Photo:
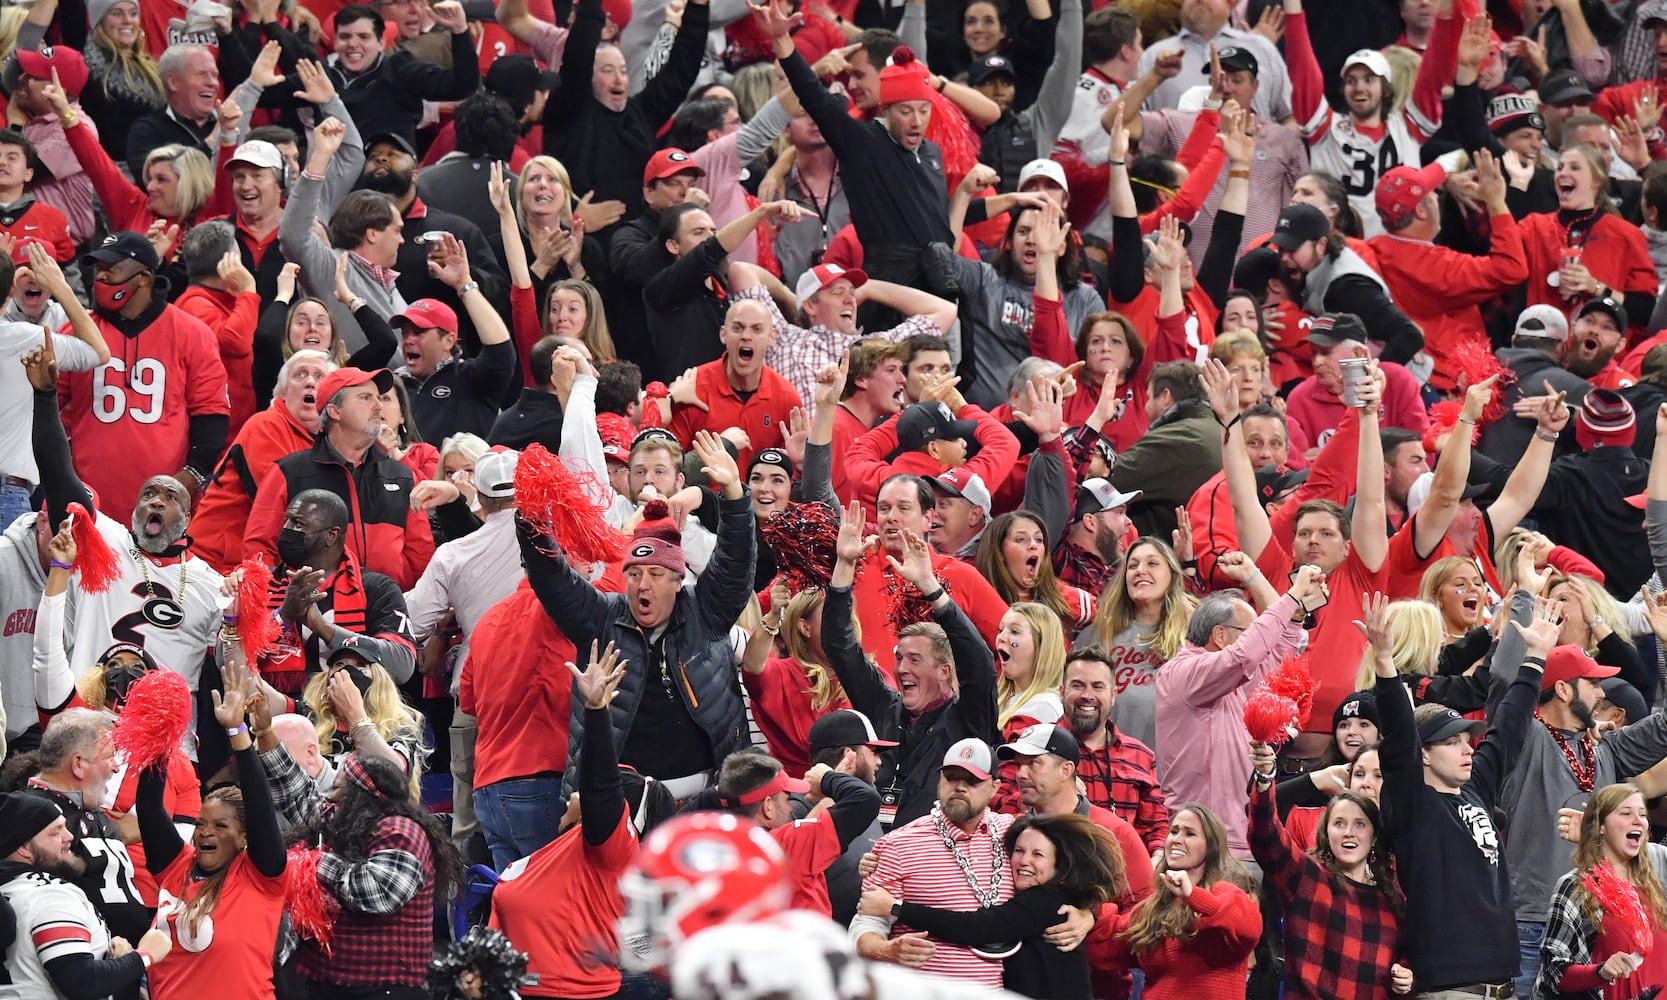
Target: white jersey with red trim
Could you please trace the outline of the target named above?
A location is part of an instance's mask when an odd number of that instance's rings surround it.
[[[977,984],[928,975],[895,965],[868,962],[855,955],[845,931],[821,914],[795,909],[755,923],[719,925],[700,932],[679,947],[671,969],[673,995],[680,1000],[757,1000],[788,995],[798,1000],[1019,1000],[1018,995]]]
[[[1421,146],[1439,126],[1424,119],[1410,100],[1403,109],[1388,115],[1378,137],[1359,128],[1350,114],[1337,112],[1323,101],[1311,120],[1302,126],[1302,133],[1310,148],[1310,166],[1312,170],[1325,172],[1341,179],[1348,192],[1350,204],[1359,213],[1367,239],[1385,232],[1377,215],[1373,192],[1380,178],[1393,167],[1407,164],[1415,169],[1421,165]]]
[[[15,914],[15,936],[4,957],[4,965],[0,969],[0,997],[32,998],[60,996],[45,966],[50,961],[83,953],[97,960],[109,957],[110,932],[82,889],[43,871],[29,871],[0,886],[0,896]]]
[[[1104,113],[1122,94],[1123,86],[1096,70],[1090,69],[1081,74],[1074,93],[1069,117],[1058,133],[1056,148],[1067,145],[1082,157],[1087,166],[1098,167],[1105,165],[1109,158],[1109,135],[1100,123]]]

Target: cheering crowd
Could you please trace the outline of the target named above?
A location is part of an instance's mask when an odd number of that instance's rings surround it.
[[[1304,9],[1303,0],[371,0],[36,0],[0,3],[0,747],[0,1000],[548,998],[895,1000],[1005,994],[1046,1000],[1650,998],[1667,978],[1667,724],[1667,0],[1377,0]]]

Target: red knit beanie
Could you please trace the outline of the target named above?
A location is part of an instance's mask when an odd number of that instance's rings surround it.
[[[1584,451],[1600,445],[1630,447],[1636,435],[1636,421],[1634,412],[1629,402],[1617,392],[1607,389],[1593,389],[1584,399],[1576,421],[1576,441]]]
[[[681,576],[686,575],[687,567],[681,544],[681,532],[670,516],[669,507],[664,500],[654,499],[644,505],[644,518],[634,531],[622,567],[625,571],[635,566],[656,566],[665,568]]]
[[[918,61],[914,52],[907,46],[899,46],[893,53],[888,63],[880,72],[880,92],[879,105],[884,106],[909,101],[931,101],[936,93],[930,82],[930,73],[926,66]]]

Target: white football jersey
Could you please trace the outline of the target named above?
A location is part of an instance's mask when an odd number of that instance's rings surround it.
[[[1421,120],[1411,101],[1403,109],[1386,117],[1382,137],[1375,137],[1358,129],[1351,115],[1333,110],[1328,104],[1322,103],[1311,121],[1303,125],[1302,133],[1310,148],[1311,169],[1328,173],[1341,179],[1348,192],[1350,203],[1359,215],[1368,239],[1384,232],[1377,213],[1373,192],[1380,178],[1393,167],[1403,165],[1418,168],[1421,164],[1420,146],[1437,128],[1436,124]]]

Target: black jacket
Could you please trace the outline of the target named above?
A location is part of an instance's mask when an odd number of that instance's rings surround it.
[[[886,752],[876,779],[886,806],[895,808],[892,830],[928,813],[936,800],[939,766],[950,747],[963,738],[976,737],[994,745],[998,740],[995,667],[991,650],[963,611],[953,602],[933,612],[934,620],[947,632],[960,689],[947,703],[910,720],[899,695],[860,646],[854,634],[852,588],[828,587],[823,618],[823,643],[829,662],[854,707],[869,717],[880,739],[897,741],[900,745]]]
[[[620,357],[636,362],[646,370],[652,367],[652,349],[647,330],[642,291],[650,279],[670,265],[674,259],[657,236],[661,213],[644,206],[636,217],[612,227],[607,249],[608,273],[603,293],[611,333]]]
[[[459,326],[459,342],[465,355],[474,356],[481,348],[478,332],[455,290],[429,273],[427,266],[428,245],[417,241],[417,237],[428,231],[448,231],[462,243],[467,254],[472,279],[480,283],[480,290],[498,309],[501,315],[508,315],[508,283],[506,274],[481,229],[464,217],[429,206],[418,197],[403,214],[402,234],[404,241],[398,251],[395,268],[400,273],[395,285],[408,305],[422,298],[431,298],[444,303],[456,313]]]
[[[451,37],[453,65],[448,68],[422,59],[403,49],[386,53],[366,71],[350,78],[333,57],[325,68],[360,132],[367,139],[383,133],[394,133],[402,136],[415,147],[417,126],[424,101],[457,101],[472,95],[480,85],[479,64],[472,35],[465,32]]]
[[[993,124],[983,132],[979,162],[996,169],[999,179],[997,188],[1000,193],[1012,193],[1017,191],[1018,180],[1024,166],[1038,157],[1037,142],[1029,119],[1008,110]]]
[[[948,204],[941,162],[902,148],[879,121],[864,122],[850,117],[848,98],[829,93],[800,54],[795,52],[780,63],[805,111],[815,120],[836,155],[857,235],[866,248],[878,245],[923,247],[934,242],[954,246],[948,219]]]
[[[669,383],[687,369],[719,358],[724,353],[720,335],[729,303],[721,277],[728,254],[715,235],[676,259],[647,282],[642,297],[645,307],[650,355],[637,361],[643,367],[645,381],[659,380]]]
[[[1590,383],[1562,367],[1554,357],[1539,349],[1508,347],[1496,351],[1499,362],[1515,376],[1501,400],[1507,414],[1484,425],[1477,449],[1498,462],[1513,466],[1521,459],[1532,439],[1537,425],[1532,419],[1516,417],[1510,413],[1511,406],[1521,398],[1545,395],[1544,383],[1549,382],[1554,390],[1566,393],[1566,403],[1577,408],[1592,388]],[[1560,454],[1577,451],[1574,441],[1574,421],[1570,420],[1557,447]]]
[[[492,425],[487,439],[490,445],[522,450],[532,443],[540,443],[553,454],[559,451],[563,417],[563,412],[559,399],[555,394],[531,388],[523,387],[515,404],[500,414]]]
[[[1650,462],[1637,456],[1630,447],[1599,446],[1585,453],[1558,458],[1552,463],[1543,488],[1531,513],[1546,536],[1587,556],[1606,574],[1606,590],[1624,601],[1634,594],[1654,571],[1642,528],[1642,512],[1628,503],[1626,498],[1646,491]]]
[[[425,440],[438,443],[454,433],[467,432],[484,438],[491,432],[498,415],[499,403],[510,386],[515,371],[515,350],[512,340],[483,347],[475,358],[449,358],[427,379],[419,380],[402,367],[395,372],[409,393],[412,411],[406,418],[414,419]]]
[[[653,637],[638,625],[623,594],[602,593],[572,568],[555,543],[518,519],[518,535],[529,584],[553,623],[579,647],[588,649],[591,641],[615,644],[622,658],[632,664],[608,710],[616,748],[624,763],[638,764],[623,752],[633,738],[633,725],[646,698],[658,696],[651,689],[668,688],[707,741],[702,760],[691,760],[677,774],[644,772],[660,778],[680,777],[713,765],[747,744],[748,734],[744,703],[729,632],[750,598],[754,547],[754,515],[749,495],[737,500],[720,499],[721,519],[715,553],[692,590],[680,590],[671,617]],[[582,699],[573,700],[565,784],[572,790],[587,723]],[[661,739],[660,733],[641,733],[638,738]]]
[[[592,73],[604,23],[601,0],[584,0],[578,6],[560,70],[560,88],[546,103],[543,119],[545,152],[561,161],[568,169],[576,195],[594,192],[593,201],[622,200],[628,220],[642,209],[642,172],[658,145],[657,134],[687,96],[700,70],[709,26],[709,8],[706,2],[689,3],[666,63],[638,94],[630,98],[623,111],[614,112],[596,100],[592,91]]]
[[[199,126],[174,116],[168,108],[147,114],[133,122],[127,133],[126,161],[137,186],[144,187],[144,163],[150,152],[165,145],[176,143],[196,148],[207,156],[211,166],[215,165],[218,151],[211,142],[217,128],[217,120],[211,116],[205,125]]]
[[[1088,1000],[1093,996],[1087,953],[1081,948],[1065,953],[1042,938],[1047,929],[1060,922],[1059,908],[1072,902],[1054,885],[1041,885],[1018,892],[1010,900],[995,907],[962,912],[903,901],[898,921],[947,943],[972,947],[1019,942],[1018,951],[1002,960],[1004,989],[1037,1000]]]

